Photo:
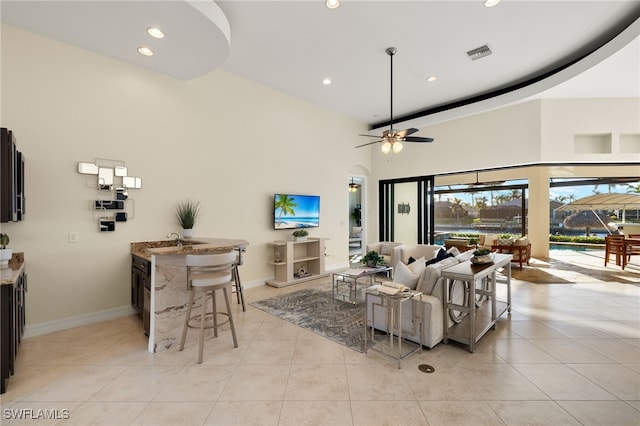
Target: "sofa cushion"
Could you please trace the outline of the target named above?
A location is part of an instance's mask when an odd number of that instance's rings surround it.
[[[417,286],[420,275],[414,273],[409,267],[409,266],[399,261],[394,269],[394,275],[393,282],[405,285],[413,290],[415,290]],[[424,266],[424,262],[415,262],[414,261],[413,265],[417,265],[418,263],[422,263]]]
[[[478,242],[480,246],[489,246],[493,245],[498,238],[498,234],[480,234],[479,237]]]
[[[433,291],[440,276],[441,270],[459,263],[455,258],[451,257],[442,260],[434,264],[427,266],[424,273],[424,279],[421,286],[415,289],[427,295],[432,295]],[[434,295],[437,297],[441,297],[441,295]]]
[[[392,243],[382,243],[381,248],[381,252],[380,254],[384,256],[391,256],[393,253],[393,248],[394,248],[396,244]]]
[[[507,238],[499,238],[497,241],[497,245],[505,246],[509,246],[513,245],[516,240],[515,238],[511,237]]]
[[[405,263],[409,263],[409,258],[412,257],[415,259],[422,257],[429,259],[433,258],[435,253],[436,253],[440,250],[441,246],[435,245],[430,245],[419,244],[415,245],[405,245],[401,246],[399,257],[395,260],[400,260]]]
[[[436,264],[444,259],[454,257],[453,254],[444,252],[444,255],[427,261],[425,262],[426,266]]]

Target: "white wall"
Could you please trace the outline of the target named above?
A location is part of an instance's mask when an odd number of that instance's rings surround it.
[[[628,135],[633,134],[640,137],[640,98],[617,98],[613,99],[558,99],[542,101],[542,137],[541,142],[542,160],[546,162],[571,161],[598,161],[602,162],[621,161],[640,161],[640,144],[633,147],[633,152],[627,152],[620,148],[620,135]],[[576,148],[574,141],[576,135],[601,135],[612,142],[608,153],[585,153]]]
[[[348,265],[348,200],[345,183],[352,169],[370,169],[370,152],[353,149],[366,127],[361,123],[223,71],[186,82],[163,76],[8,26],[2,26],[2,125],[15,131],[18,147],[26,156],[26,179],[27,213],[25,222],[2,224],[2,231],[10,234],[14,251],[25,251],[29,286],[27,298],[27,325],[39,324],[128,306],[130,302],[129,242],[161,239],[178,228],[173,215],[176,201],[190,197],[201,201],[203,214],[194,234],[199,236],[241,238],[251,242],[241,274],[245,283],[256,284],[271,276],[269,241],[288,238],[291,232],[272,230],[272,194],[279,192],[321,195],[321,227],[310,234],[327,237],[327,266],[333,268]],[[87,176],[76,173],[77,161],[93,161],[97,158],[125,160],[130,175],[142,177],[142,189],[130,191],[130,198],[135,200],[135,219],[117,224],[115,233],[100,233],[88,203],[98,195]],[[79,231],[79,243],[68,243],[68,232]]]

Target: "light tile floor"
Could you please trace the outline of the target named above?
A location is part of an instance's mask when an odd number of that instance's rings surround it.
[[[249,306],[246,313],[234,305],[240,347],[234,350],[229,331],[223,331],[217,340],[207,338],[203,365],[196,365],[196,333],[191,333],[184,353],[173,349],[157,354],[147,354],[140,318],[132,316],[26,339],[20,349],[16,371],[2,400],[2,424],[110,425],[482,425],[640,425],[640,266],[632,265],[624,272],[614,265],[604,268],[602,254],[552,253],[552,259],[538,260],[514,275],[550,283],[549,276],[557,277],[557,284],[538,284],[517,279],[513,285],[513,312],[479,342],[473,355],[458,343],[442,344],[406,359],[401,370],[394,361],[375,353],[361,354]],[[296,288],[277,289],[262,287],[246,290],[247,300],[258,300]],[[435,366],[435,373],[425,374],[416,368],[423,363]],[[38,420],[16,420],[18,413]]]

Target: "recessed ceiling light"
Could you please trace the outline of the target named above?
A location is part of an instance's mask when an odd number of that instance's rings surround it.
[[[330,78],[324,78],[322,82],[322,84],[326,85],[330,85],[332,82]]]
[[[484,2],[484,6],[487,7],[492,7],[497,5],[502,0],[485,0]]]
[[[140,47],[137,49],[139,53],[145,56],[151,56],[153,55],[153,51],[147,47]]]
[[[326,7],[330,9],[336,9],[340,4],[340,0],[326,0],[325,3]]]
[[[429,82],[433,82],[437,80],[438,78],[439,77],[433,75],[428,77],[427,76],[427,81]]]
[[[153,27],[149,27],[151,28],[147,28],[147,33],[151,36],[159,39],[164,38],[164,33],[159,28]]]

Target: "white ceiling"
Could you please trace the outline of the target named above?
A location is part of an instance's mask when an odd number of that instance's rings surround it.
[[[497,7],[485,8],[482,1],[369,1],[345,0],[337,10],[326,9],[323,0],[271,1],[218,1],[214,4],[208,0],[84,1],[1,1],[2,22],[182,79],[198,78],[218,67],[371,124],[382,122],[389,119],[389,58],[384,50],[392,45],[398,49],[394,59],[394,115],[399,122],[401,116],[448,104],[509,87],[553,70],[590,52],[612,39],[633,22],[621,36],[574,65],[535,84],[472,104],[405,121],[405,126],[419,127],[434,122],[537,97],[640,97],[640,1],[531,1],[503,0]],[[472,62],[465,52],[488,43],[494,54]],[[159,42],[147,38],[145,28],[158,25],[167,35]],[[150,58],[141,57],[135,50],[141,43],[150,44],[157,54]],[[425,80],[430,75],[438,75],[438,80],[431,84]],[[334,82],[328,86],[321,84],[326,76]]]

